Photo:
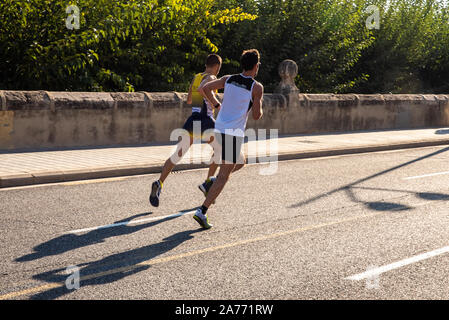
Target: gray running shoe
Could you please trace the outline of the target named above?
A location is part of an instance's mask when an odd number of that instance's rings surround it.
[[[203,229],[209,229],[213,227],[213,225],[209,223],[207,215],[208,214],[204,215],[201,208],[198,208],[194,216],[193,217],[200,225]]]

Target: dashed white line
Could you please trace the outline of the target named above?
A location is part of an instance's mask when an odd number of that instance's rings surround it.
[[[428,174],[417,176],[410,177],[404,178],[402,179],[405,180],[419,179],[421,178],[430,177],[434,176],[443,175],[449,174],[449,171],[444,171],[446,172],[441,172]]]
[[[358,280],[369,279],[375,277],[383,273],[393,270],[424,260],[443,254],[448,253],[449,251],[449,246],[448,246],[418,255],[402,260],[386,265],[377,268],[373,268],[367,271],[345,278],[347,280],[360,281]]]

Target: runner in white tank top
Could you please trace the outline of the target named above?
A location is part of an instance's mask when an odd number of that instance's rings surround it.
[[[254,80],[258,73],[260,64],[260,55],[257,50],[253,49],[252,50],[244,51],[241,57],[241,63],[243,70],[241,74],[226,76],[220,79],[210,82],[199,88],[199,92],[215,107],[219,107],[221,105],[212,93],[213,90],[224,89],[224,93],[223,102],[215,123],[216,138],[215,140],[219,143],[214,145],[214,153],[221,156],[221,161],[220,170],[216,180],[213,183],[202,206],[195,213],[194,218],[204,229],[208,229],[212,227],[208,220],[207,211],[209,207],[215,200],[221,192],[228,180],[231,173],[242,168],[246,160],[241,150],[249,111],[252,109],[253,118],[257,120],[261,118],[263,114],[262,108],[263,86],[258,82]]]
[[[253,88],[256,82],[252,77],[241,74],[230,76],[225,82],[224,91],[225,92],[222,105],[215,124],[215,131],[220,133],[243,137],[248,117],[248,113],[252,106],[252,94]]]

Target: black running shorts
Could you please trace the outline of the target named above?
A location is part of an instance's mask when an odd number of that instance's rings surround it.
[[[233,164],[239,163],[244,160],[240,156],[241,151],[244,140],[244,137],[229,135],[221,133],[215,133],[215,138],[217,142],[217,146],[215,151],[220,155],[222,161],[225,161],[225,163],[235,163]]]

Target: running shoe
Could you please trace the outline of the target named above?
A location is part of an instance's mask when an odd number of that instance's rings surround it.
[[[197,187],[202,191],[205,196],[206,197],[212,185],[216,179],[215,177],[212,177],[208,180],[207,180],[202,184]]]
[[[207,213],[205,216],[202,212],[202,208],[198,208],[194,216],[193,217],[200,225],[203,229],[209,229],[213,227],[213,225],[209,223]]]
[[[151,193],[149,199],[150,202],[152,206],[157,207],[159,206],[159,199],[162,187],[160,181],[158,180],[154,182],[153,181]]]

